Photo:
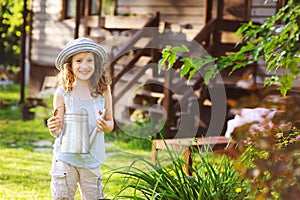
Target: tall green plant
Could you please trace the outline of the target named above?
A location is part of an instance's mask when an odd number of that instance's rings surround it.
[[[183,160],[181,152],[177,152],[170,148],[167,148],[167,157],[159,156],[156,164],[143,158],[139,158],[130,166],[116,170],[112,175],[121,175],[123,178],[123,185],[116,196],[115,199],[144,199],[183,200],[199,200],[205,199],[209,200],[232,199],[245,199],[247,191],[246,192],[244,184],[239,178],[239,174],[234,168],[234,162],[225,156],[220,157],[211,155],[208,151],[203,153],[199,152],[193,158],[194,165],[191,166]],[[185,171],[186,166],[194,173],[190,177]],[[136,162],[142,162],[145,167],[146,168],[136,167]]]

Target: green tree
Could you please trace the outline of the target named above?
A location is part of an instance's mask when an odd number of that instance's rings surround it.
[[[239,51],[230,55],[217,58],[210,56],[203,58],[199,57],[187,58],[181,58],[181,60],[184,64],[181,69],[181,76],[189,74],[190,79],[199,69],[204,67],[206,71],[205,78],[206,83],[218,73],[226,68],[230,67],[234,70],[244,67],[260,60],[264,60],[267,64],[266,73],[272,76],[265,80],[265,86],[277,83],[281,84],[278,88],[285,97],[288,90],[292,88],[293,80],[300,77],[300,44],[299,46],[300,34],[299,30],[300,24],[300,0],[289,0],[286,5],[282,8],[273,16],[266,19],[262,25],[256,25],[251,22],[243,24],[236,33],[238,35],[242,35],[241,42],[245,43]],[[159,69],[167,62],[169,63],[169,68],[172,67],[178,54],[189,51],[187,47],[174,47],[168,46],[162,50],[163,56],[159,63]],[[279,69],[284,72],[281,74],[278,73]]]
[[[20,55],[21,39],[20,41],[21,35],[21,27],[23,23],[22,13],[23,11],[24,0],[17,0],[13,1],[9,0],[0,0],[0,53],[1,57],[6,59],[0,59],[0,65],[9,66],[19,66]],[[28,26],[27,29],[28,31]]]

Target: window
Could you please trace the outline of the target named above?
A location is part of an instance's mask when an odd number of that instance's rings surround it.
[[[79,0],[81,1],[81,5],[80,12],[81,16],[84,16],[84,14],[86,6],[88,6],[88,15],[100,15],[101,7],[101,0]],[[64,15],[64,19],[68,19],[73,18],[76,16],[76,4],[77,0],[64,0],[63,4],[64,8],[63,10],[64,12],[63,17]]]
[[[91,5],[89,9],[89,15],[100,15],[100,4],[99,0],[90,0],[90,5]]]
[[[76,0],[65,0],[66,4],[65,2],[65,19],[67,19],[75,17],[76,11]]]

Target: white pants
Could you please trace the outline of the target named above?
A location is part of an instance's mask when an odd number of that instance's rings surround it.
[[[76,191],[76,186],[78,182],[82,200],[94,200],[103,199],[104,197],[103,189],[102,184],[102,176],[99,168],[87,169],[89,168],[78,168],[64,162],[57,160],[53,159],[51,175],[52,175],[51,185],[51,189],[53,200],[74,200]]]

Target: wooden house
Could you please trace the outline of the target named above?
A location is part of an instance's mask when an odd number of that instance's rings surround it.
[[[68,41],[81,36],[89,37],[106,46],[109,51],[118,48],[114,53],[111,68],[114,80],[114,92],[116,116],[120,122],[124,116],[128,118],[137,110],[145,111],[149,108],[150,102],[161,105],[165,111],[156,111],[171,121],[167,131],[176,129],[176,123],[180,117],[176,112],[183,112],[173,107],[176,103],[172,98],[175,93],[171,94],[162,86],[168,82],[165,76],[159,76],[152,66],[152,71],[151,80],[156,79],[151,83],[160,81],[160,84],[147,84],[149,70],[143,67],[150,63],[156,63],[159,58],[159,51],[145,50],[140,37],[146,37],[146,41],[153,40],[149,34],[146,36],[139,32],[143,27],[157,27],[158,34],[169,31],[183,35],[186,40],[194,40],[203,45],[207,52],[215,56],[223,55],[233,50],[234,42],[232,36],[242,22],[252,20],[258,23],[262,22],[265,18],[273,15],[283,5],[284,1],[269,1],[265,4],[265,0],[145,0],[117,0],[113,1],[105,0],[61,0],[57,1],[43,0],[31,0],[31,16],[29,42],[30,79],[29,88],[29,99],[39,99],[39,92],[47,87],[56,86],[53,78],[57,73],[54,62],[57,55],[65,46]],[[129,100],[121,100],[125,96],[129,96],[127,92],[138,83],[148,89],[139,94],[134,93],[130,101],[130,105],[126,105]],[[198,90],[201,84],[196,80],[193,89]],[[138,50],[128,52],[124,51],[135,47],[138,46]],[[112,6],[111,13],[106,10],[108,4]],[[122,108],[126,108],[128,113],[124,114]],[[140,66],[136,70],[134,66]],[[130,34],[126,36],[125,31]],[[113,39],[118,40],[116,44]],[[130,76],[129,72],[133,72]]]

